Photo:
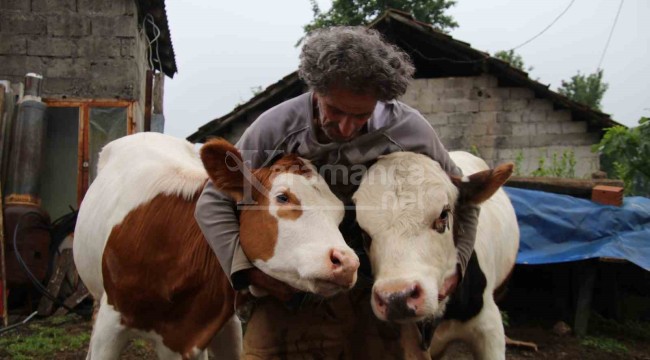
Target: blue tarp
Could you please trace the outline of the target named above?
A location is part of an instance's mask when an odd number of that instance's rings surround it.
[[[517,260],[517,264],[543,264],[564,262],[603,257],[608,257],[628,260],[650,272],[650,199],[643,197],[626,197],[622,207],[600,205],[590,201],[569,196],[538,191],[504,187],[513,203],[517,216],[521,234],[520,248]]]

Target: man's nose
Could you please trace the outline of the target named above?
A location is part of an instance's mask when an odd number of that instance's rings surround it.
[[[347,119],[342,119],[339,123],[339,131],[344,137],[348,137],[354,134],[354,133],[357,129],[355,123],[349,119],[345,118]]]

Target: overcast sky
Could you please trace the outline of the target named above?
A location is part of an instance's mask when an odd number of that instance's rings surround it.
[[[166,1],[168,18],[179,71],[173,79],[166,79],[165,94],[165,133],[184,138],[196,131],[198,127],[229,112],[238,104],[252,97],[252,88],[269,85],[297,69],[299,49],[293,46],[302,35],[302,26],[313,19],[309,0],[249,0],[227,1],[200,0]],[[577,72],[590,73],[596,70],[619,5],[619,0],[576,0],[564,16],[541,36],[518,50],[527,65],[534,68],[529,75],[554,89]],[[650,116],[650,0],[625,0],[602,66],[609,88],[602,103],[604,112],[611,114],[615,120],[629,126],[636,125],[640,116]],[[551,23],[569,4],[571,0],[459,0],[450,12],[460,26],[450,33],[454,38],[469,43],[476,49],[491,53],[516,46],[531,38]],[[318,0],[322,10],[328,9],[332,1]]]

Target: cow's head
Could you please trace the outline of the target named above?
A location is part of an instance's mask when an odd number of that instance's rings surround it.
[[[395,153],[381,158],[365,175],[354,198],[357,208],[357,221],[366,234],[366,245],[375,278],[372,297],[372,308],[379,319],[400,322],[419,321],[426,318],[440,318],[444,313],[447,299],[439,296],[446,279],[456,273],[457,253],[454,242],[454,211],[458,198],[478,204],[492,196],[512,173],[512,165],[508,164],[461,178],[451,177],[444,172],[438,163],[423,155],[411,153]]]
[[[208,141],[201,149],[201,158],[211,179],[217,188],[223,191],[238,202],[240,211],[240,243],[245,254],[257,267],[269,275],[298,289],[329,297],[342,290],[351,288],[356,282],[359,259],[352,249],[347,246],[338,228],[344,214],[343,204],[330,190],[327,184],[310,163],[293,155],[284,156],[268,168],[248,170],[243,164],[241,155],[235,147],[223,139]]]

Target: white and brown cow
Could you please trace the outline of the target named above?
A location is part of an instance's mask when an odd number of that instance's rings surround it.
[[[396,153],[383,157],[366,173],[354,198],[357,208],[357,221],[367,234],[368,251],[375,279],[371,301],[374,313],[379,319],[403,323],[440,324],[435,330],[429,351],[434,358],[441,356],[449,343],[458,340],[467,342],[477,359],[505,359],[505,339],[500,313],[493,296],[495,291],[506,281],[514,266],[519,243],[519,231],[513,207],[501,186],[512,175],[513,164],[504,164],[491,171],[483,160],[465,152],[453,152],[451,157],[464,173],[474,175],[451,179],[437,163],[426,156],[412,153]],[[462,282],[450,298],[441,296],[443,284],[456,270],[457,251],[454,242],[454,205],[461,196],[466,201],[482,203],[476,238],[475,249]]]
[[[214,337],[226,346],[215,350],[223,357],[237,358],[241,350],[241,329],[234,313],[234,293],[216,257],[203,236],[193,216],[197,199],[209,176],[217,187],[239,202],[250,188],[253,202],[239,211],[241,246],[247,256],[264,272],[298,289],[328,296],[355,285],[359,259],[346,244],[338,228],[344,212],[342,203],[334,196],[313,166],[297,157],[289,155],[278,160],[272,167],[254,170],[247,178],[240,168],[241,154],[224,140],[213,140],[204,145],[199,159],[192,145],[186,141],[155,133],[142,133],[122,138],[107,145],[100,154],[99,173],[81,204],[74,240],[74,259],[81,278],[100,305],[90,344],[88,359],[115,359],[131,337],[142,336],[153,340],[159,357],[164,359],[207,358],[206,348]]]

